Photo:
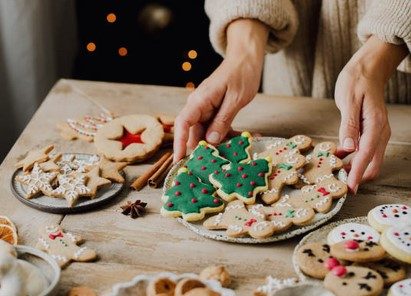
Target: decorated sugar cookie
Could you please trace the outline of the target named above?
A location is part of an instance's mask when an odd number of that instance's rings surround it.
[[[305,244],[297,250],[296,259],[298,265],[303,272],[308,275],[314,278],[320,279],[324,279],[324,278],[330,270],[326,266],[327,259],[332,258],[330,251],[330,245],[319,242],[314,242]]]
[[[200,141],[198,145],[195,149],[191,154],[189,159],[185,164],[188,169],[195,175],[200,178],[203,183],[210,184],[209,176],[213,173],[221,173],[223,164],[224,166],[230,162],[220,157],[216,148],[204,141]]]
[[[285,185],[289,185],[296,184],[299,180],[298,174],[298,170],[304,166],[306,160],[304,156],[298,153],[297,154],[298,150],[293,150],[283,158],[283,162],[277,164],[273,166],[272,171],[268,178],[268,190],[262,193],[261,197],[265,203],[270,204],[274,203],[280,198],[282,189]]]
[[[380,295],[383,290],[383,278],[375,271],[366,267],[353,266],[343,267],[338,269],[334,269],[327,274],[324,280],[324,286],[331,291],[337,296],[359,295],[364,296],[369,296]]]
[[[365,262],[361,263],[361,266],[367,267],[376,271],[381,275],[384,281],[384,286],[389,286],[394,283],[403,279],[406,277],[406,271],[405,267],[396,261],[388,258],[386,258],[376,262]]]
[[[231,162],[239,163],[244,162],[251,160],[250,152],[251,146],[251,142],[250,144],[252,138],[250,132],[243,132],[240,136],[234,137],[228,141],[219,145],[216,147],[219,152],[220,156],[227,159]]]
[[[52,185],[51,187],[51,182],[56,178],[57,174],[56,172],[47,172],[42,171],[37,163],[35,163],[33,169],[29,174],[25,175],[18,175],[15,179],[19,182],[23,184],[27,185],[26,194],[25,198],[29,199],[41,193],[45,195],[50,195],[53,190]]]
[[[371,227],[367,225],[356,223],[346,223],[338,226],[331,230],[327,237],[327,241],[329,245],[332,245],[339,242],[347,240],[351,240],[355,239],[356,240],[371,241],[375,243],[378,243],[380,239],[379,233]]]
[[[331,245],[331,255],[338,259],[345,260],[353,262],[372,262],[380,260],[385,256],[385,251],[379,244],[374,242],[370,240],[365,241],[359,240],[345,240]]]
[[[74,176],[66,175],[59,175],[58,180],[59,186],[52,191],[51,194],[52,196],[64,198],[66,199],[70,207],[74,206],[80,196],[90,196],[91,192],[90,188],[85,185],[86,180],[85,176],[81,175]]]
[[[314,185],[309,185],[305,186],[298,191],[291,193],[291,197],[289,202],[295,206],[305,207],[309,207],[313,208],[317,212],[325,213],[329,211],[332,205],[332,201],[341,197],[345,195],[348,189],[346,184],[336,179],[332,176],[333,177],[325,177],[318,183]]]
[[[94,260],[97,256],[95,251],[84,247],[76,246],[84,241],[82,239],[80,236],[72,234],[68,232],[64,232],[62,228],[56,224],[52,226],[47,226],[40,229],[38,243],[36,247],[48,253],[56,260],[58,264],[62,267],[66,266],[70,261],[75,261],[82,262]]]
[[[332,176],[334,171],[341,169],[343,165],[342,161],[333,154],[336,152],[336,144],[332,142],[323,142],[316,145],[310,159],[308,157],[308,162],[305,167],[305,170],[303,174],[304,178],[302,179],[309,184],[313,184],[318,182],[319,178],[326,176]]]
[[[265,216],[260,210],[252,211],[253,210],[248,211],[244,204],[241,200],[236,200],[227,204],[224,212],[211,217],[204,221],[203,226],[209,229],[215,230],[226,229],[227,236],[234,237],[241,237],[247,234],[255,238],[265,238],[271,236],[274,232],[274,228],[270,222],[265,220]]]
[[[411,264],[411,224],[407,225],[393,226],[386,229],[383,233],[381,237],[381,244],[387,252],[393,257],[401,261],[406,263]]]
[[[77,164],[74,162],[75,156],[72,154],[59,154],[55,159],[56,164],[59,166],[61,175],[62,174],[69,174],[77,170],[78,168]]]
[[[383,232],[387,228],[391,226],[397,226],[401,224],[411,224],[411,209],[409,206],[402,204],[387,204],[383,205],[380,205],[372,209],[368,214],[367,218],[370,225],[378,231]]]
[[[181,168],[176,177],[171,188],[167,190],[164,196],[162,197],[164,204],[161,209],[161,213],[163,216],[176,217],[182,216],[186,221],[197,221],[204,218],[205,214],[219,212],[224,209],[224,204],[222,200],[215,195],[215,190],[213,186],[201,182],[200,179],[190,172],[185,168]]]
[[[389,288],[388,296],[411,296],[411,278],[410,278],[398,282],[392,285],[390,289]]]
[[[267,147],[267,150],[254,156],[254,158],[264,158],[270,156],[272,160],[272,165],[274,166],[280,163],[284,162],[284,158],[286,158],[290,155],[290,151],[293,154],[308,150],[311,146],[312,141],[309,137],[302,135],[298,135],[288,139],[279,139],[272,144]]]
[[[276,233],[283,232],[285,231],[293,225],[305,225],[309,223],[314,218],[315,214],[314,210],[309,207],[296,207],[292,206],[289,202],[289,195],[284,195],[275,205],[271,206],[264,206],[261,204],[252,205],[248,206],[249,211],[253,212],[257,211],[262,212],[266,215],[266,219],[270,221]]]
[[[234,199],[239,199],[248,204],[254,204],[256,196],[259,193],[267,190],[267,178],[271,171],[270,159],[257,159],[247,163],[231,163],[227,166],[225,166],[222,172],[217,171],[211,174],[210,181],[217,189],[217,194],[227,201],[230,201]]]

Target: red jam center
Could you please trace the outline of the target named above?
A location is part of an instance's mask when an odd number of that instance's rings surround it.
[[[123,128],[123,134],[121,138],[119,138],[119,140],[122,144],[122,148],[123,150],[127,148],[130,145],[135,143],[144,144],[144,143],[141,138],[141,133],[134,134],[130,133],[127,129]]]

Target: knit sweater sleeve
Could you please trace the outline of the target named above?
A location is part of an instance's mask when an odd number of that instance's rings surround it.
[[[229,24],[235,20],[241,18],[256,19],[266,24],[270,29],[269,39],[265,50],[270,53],[277,52],[291,43],[297,31],[298,25],[298,18],[296,10],[290,0],[206,0],[205,5],[206,12],[210,19],[210,39],[214,49],[220,54],[224,56],[227,44],[226,31]]]
[[[411,51],[411,0],[375,0],[372,4],[361,21],[358,26],[358,35],[361,41],[364,42],[372,35],[374,35],[385,42],[399,45],[405,43],[410,53]],[[403,61],[398,68],[398,70],[411,73],[411,58],[409,54]]]

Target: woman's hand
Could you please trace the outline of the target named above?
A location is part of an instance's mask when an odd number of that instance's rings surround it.
[[[174,162],[179,160],[186,155],[186,147],[194,148],[198,141],[205,138],[210,144],[219,144],[231,129],[231,124],[238,112],[253,99],[259,88],[266,44],[268,36],[268,28],[258,20],[240,19],[231,23],[227,29],[227,44],[226,57],[219,67],[190,94],[185,105],[177,117],[175,123],[174,148]]]
[[[338,154],[341,158],[356,151],[351,163],[351,167],[348,179],[348,187],[356,194],[359,184],[363,181],[371,180],[378,176],[383,161],[385,150],[391,134],[387,113],[384,101],[384,88],[395,69],[408,53],[407,47],[385,43],[373,36],[372,36],[349,61],[340,74],[336,82],[335,95],[336,104],[341,113],[341,122],[339,134],[340,144]]]

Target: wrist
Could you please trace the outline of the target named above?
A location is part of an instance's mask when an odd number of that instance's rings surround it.
[[[346,66],[347,71],[359,73],[368,78],[373,79],[385,84],[389,79],[403,59],[408,55],[408,51],[405,45],[397,45],[384,42],[372,35],[367,41],[353,56]]]

